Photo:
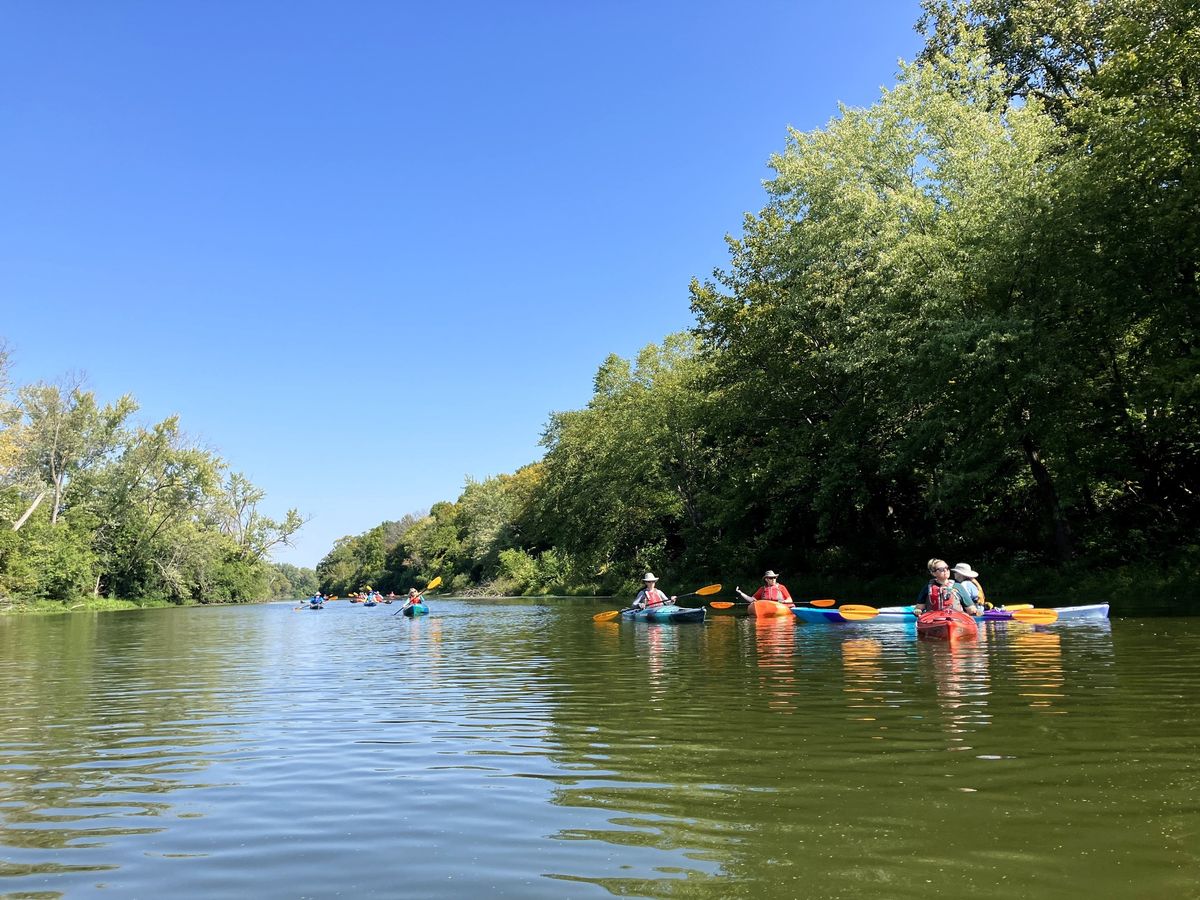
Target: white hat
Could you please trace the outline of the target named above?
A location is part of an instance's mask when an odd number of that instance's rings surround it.
[[[764,573],[764,578],[777,578],[779,577],[773,570],[769,569]]]
[[[978,577],[979,573],[975,571],[966,563],[957,563],[952,570],[953,572],[969,578],[974,578]]]
[[[647,572],[643,578],[643,582],[655,582],[659,579],[651,572]]]

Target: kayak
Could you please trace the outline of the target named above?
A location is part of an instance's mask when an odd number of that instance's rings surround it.
[[[920,638],[952,641],[975,638],[978,634],[978,625],[973,617],[965,613],[953,610],[930,610],[917,617],[917,631]]]
[[[666,623],[687,622],[700,622],[704,621],[706,611],[704,607],[691,608],[669,604],[665,604],[643,610],[628,609],[622,611],[622,618],[639,621]]]
[[[366,601],[363,603],[364,607],[373,607],[379,604],[375,601]]]
[[[407,617],[414,617],[424,615],[429,612],[428,606],[424,604],[412,604],[403,608],[402,611],[403,615]]]
[[[310,603],[308,606],[309,609],[314,610],[318,610],[323,609],[323,603]]]
[[[1109,603],[1093,604],[1056,608],[1059,620],[1107,619],[1109,614]],[[916,616],[911,607],[882,607],[878,615],[866,620],[856,620],[868,624],[910,624],[916,622]],[[797,606],[791,611],[801,622],[816,623],[844,623],[848,621],[835,609],[824,609]],[[994,609],[975,617],[976,622],[991,622],[999,624],[1013,621],[1012,609]],[[1031,608],[1024,605],[1019,605],[1023,608]]]
[[[783,602],[765,599],[752,600],[748,605],[748,612],[756,618],[783,617],[791,615],[792,605]]]

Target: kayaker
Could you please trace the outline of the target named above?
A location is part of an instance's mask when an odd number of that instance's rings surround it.
[[[407,599],[403,608],[407,608],[416,605],[420,604],[423,602],[419,592],[416,588],[410,588]]]
[[[993,605],[987,602],[984,592],[978,581],[979,573],[974,570],[967,563],[957,563],[951,571],[951,575],[964,591],[970,603],[979,607],[983,610],[991,609]]]
[[[739,587],[735,587],[735,591],[746,603],[755,600],[769,600],[783,603],[789,606],[793,605],[793,600],[786,586],[778,583],[779,576],[769,568],[763,575],[764,585],[757,590],[752,597],[741,591]]]
[[[633,609],[645,609],[673,603],[676,597],[669,597],[656,588],[657,578],[652,572],[647,572],[643,579],[643,589],[639,592],[632,605]]]
[[[928,561],[927,568],[932,577],[922,590],[914,604],[914,611],[919,614],[929,609],[939,610],[950,609],[966,612],[971,615],[979,615],[980,609],[971,602],[962,586],[951,579],[949,565],[943,560],[934,558]]]

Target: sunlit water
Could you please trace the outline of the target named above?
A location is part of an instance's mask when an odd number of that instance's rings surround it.
[[[1200,897],[1200,713],[1193,693],[1200,680],[1200,619],[1168,619],[988,628],[979,642],[955,647],[918,642],[913,628],[865,623],[838,627],[715,615],[702,625],[596,624],[591,617],[611,602],[439,601],[428,618],[412,620],[338,601],[317,613],[279,605],[0,619],[0,895],[18,897],[608,897]]]

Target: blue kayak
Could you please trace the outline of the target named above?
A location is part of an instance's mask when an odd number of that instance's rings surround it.
[[[706,611],[704,607],[691,608],[668,604],[658,606],[643,610],[628,609],[622,611],[621,618],[637,621],[658,622],[664,623],[685,622],[704,622]]]
[[[843,623],[849,621],[882,624],[903,624],[914,623],[917,618],[911,607],[900,607],[882,608],[877,616],[864,620],[848,620],[842,617],[837,609],[829,609],[795,606],[792,611],[799,621],[813,623]],[[1109,612],[1109,603],[1056,608],[1059,620],[1098,619],[1107,619]],[[1013,621],[1012,611],[994,609],[974,618],[981,623],[991,622],[1000,623]]]
[[[318,610],[323,609],[323,603],[309,603],[308,609],[313,610]]]
[[[428,613],[430,609],[424,604],[420,603],[406,606],[402,611],[403,615],[407,617],[414,617],[424,615]]]

